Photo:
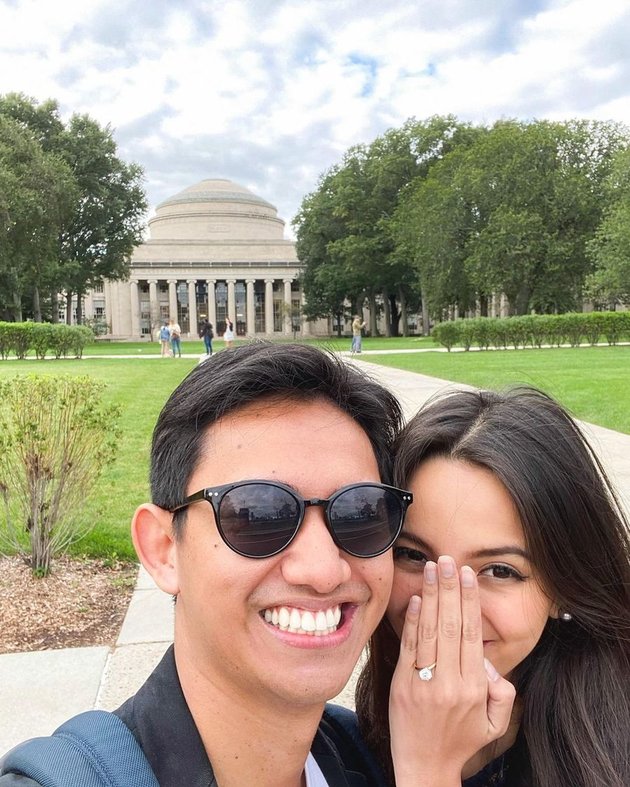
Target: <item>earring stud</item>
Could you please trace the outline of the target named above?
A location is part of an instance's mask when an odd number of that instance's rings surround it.
[[[569,622],[571,621],[573,616],[568,612],[562,612],[559,617],[564,622]]]

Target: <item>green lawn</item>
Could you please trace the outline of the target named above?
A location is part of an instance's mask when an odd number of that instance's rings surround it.
[[[127,355],[151,355],[160,354],[160,343],[145,341],[139,342],[106,342],[100,341],[93,344],[87,345],[84,350],[84,355],[88,356]],[[363,349],[367,350],[435,348],[439,346],[429,337],[400,337],[390,338],[380,337],[372,338],[368,337],[363,339]],[[350,350],[351,344],[351,337],[333,337],[322,339],[305,339],[304,342],[330,348],[336,351]],[[202,340],[192,340],[182,339],[182,353],[200,354],[205,352]],[[224,349],[224,340],[214,338],[213,343],[213,349],[217,351]],[[279,339],[274,342],[293,342],[293,337],[287,337],[286,340]],[[247,342],[243,339],[236,339],[234,346]]]
[[[542,389],[560,401],[578,418],[619,431],[630,434],[630,346],[537,349],[473,352],[432,352],[405,355],[377,356],[361,356],[366,361],[486,388],[498,389],[516,383],[526,383]]]
[[[0,361],[0,378],[22,373],[55,373],[88,374],[107,383],[107,398],[122,405],[122,435],[117,458],[102,477],[95,493],[86,501],[83,514],[86,522],[94,521],[96,525],[89,535],[73,547],[74,554],[132,559],[134,554],[129,535],[129,523],[136,505],[149,499],[148,462],[151,434],[159,412],[170,393],[196,363],[196,359],[164,359],[144,357],[138,350],[158,350],[157,344],[112,343],[97,346],[114,354],[136,355],[135,360],[101,357],[78,360]],[[363,355],[363,360],[484,387],[499,388],[512,383],[526,382],[548,391],[582,419],[630,434],[630,346],[590,348],[473,352],[465,353],[424,352],[415,354]],[[399,349],[434,346],[430,339],[401,339],[364,339],[363,349]],[[316,342],[333,349],[349,350],[349,339]],[[202,353],[202,343],[184,343],[184,352]],[[92,355],[92,347],[87,347],[85,355]],[[120,353],[120,346],[127,348],[127,353]]]

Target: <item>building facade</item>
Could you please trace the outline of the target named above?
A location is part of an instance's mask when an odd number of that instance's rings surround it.
[[[112,339],[154,338],[162,323],[172,318],[180,324],[184,336],[197,337],[199,323],[206,318],[214,325],[217,336],[222,334],[227,316],[232,320],[238,336],[273,338],[294,335],[325,335],[330,331],[327,321],[309,323],[302,318],[303,295],[298,282],[299,266],[293,242],[284,238],[284,222],[273,205],[234,182],[222,179],[208,179],[195,184],[161,203],[149,223],[149,237],[132,255],[130,279],[125,282],[108,282],[88,294],[85,301],[85,317],[106,323]]]

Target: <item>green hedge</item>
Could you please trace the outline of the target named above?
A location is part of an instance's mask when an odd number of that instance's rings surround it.
[[[94,334],[90,329],[84,326],[69,326],[65,324],[31,323],[20,323],[0,322],[0,356],[5,359],[14,354],[18,359],[24,359],[29,352],[33,352],[37,358],[44,359],[49,352],[56,358],[66,357],[70,354],[76,357],[81,357],[84,347],[94,339]]]
[[[431,334],[435,341],[450,350],[453,346],[462,345],[466,351],[475,346],[480,349],[530,346],[536,348],[546,345],[560,346],[565,343],[575,347],[586,342],[594,346],[602,339],[613,345],[622,339],[630,340],[630,311],[618,312],[570,313],[558,315],[529,315],[507,318],[472,318],[442,322],[433,327]]]

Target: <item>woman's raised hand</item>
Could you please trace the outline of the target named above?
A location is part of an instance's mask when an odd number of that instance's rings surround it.
[[[410,600],[402,633],[399,660],[393,677],[390,694],[390,721],[392,754],[397,787],[460,787],[461,771],[466,762],[487,745],[506,733],[515,696],[514,686],[499,675],[491,664],[484,659],[481,614],[477,578],[471,567],[463,566],[459,572],[452,558],[443,555],[436,563],[428,561],[424,569],[422,597],[414,596]]]

